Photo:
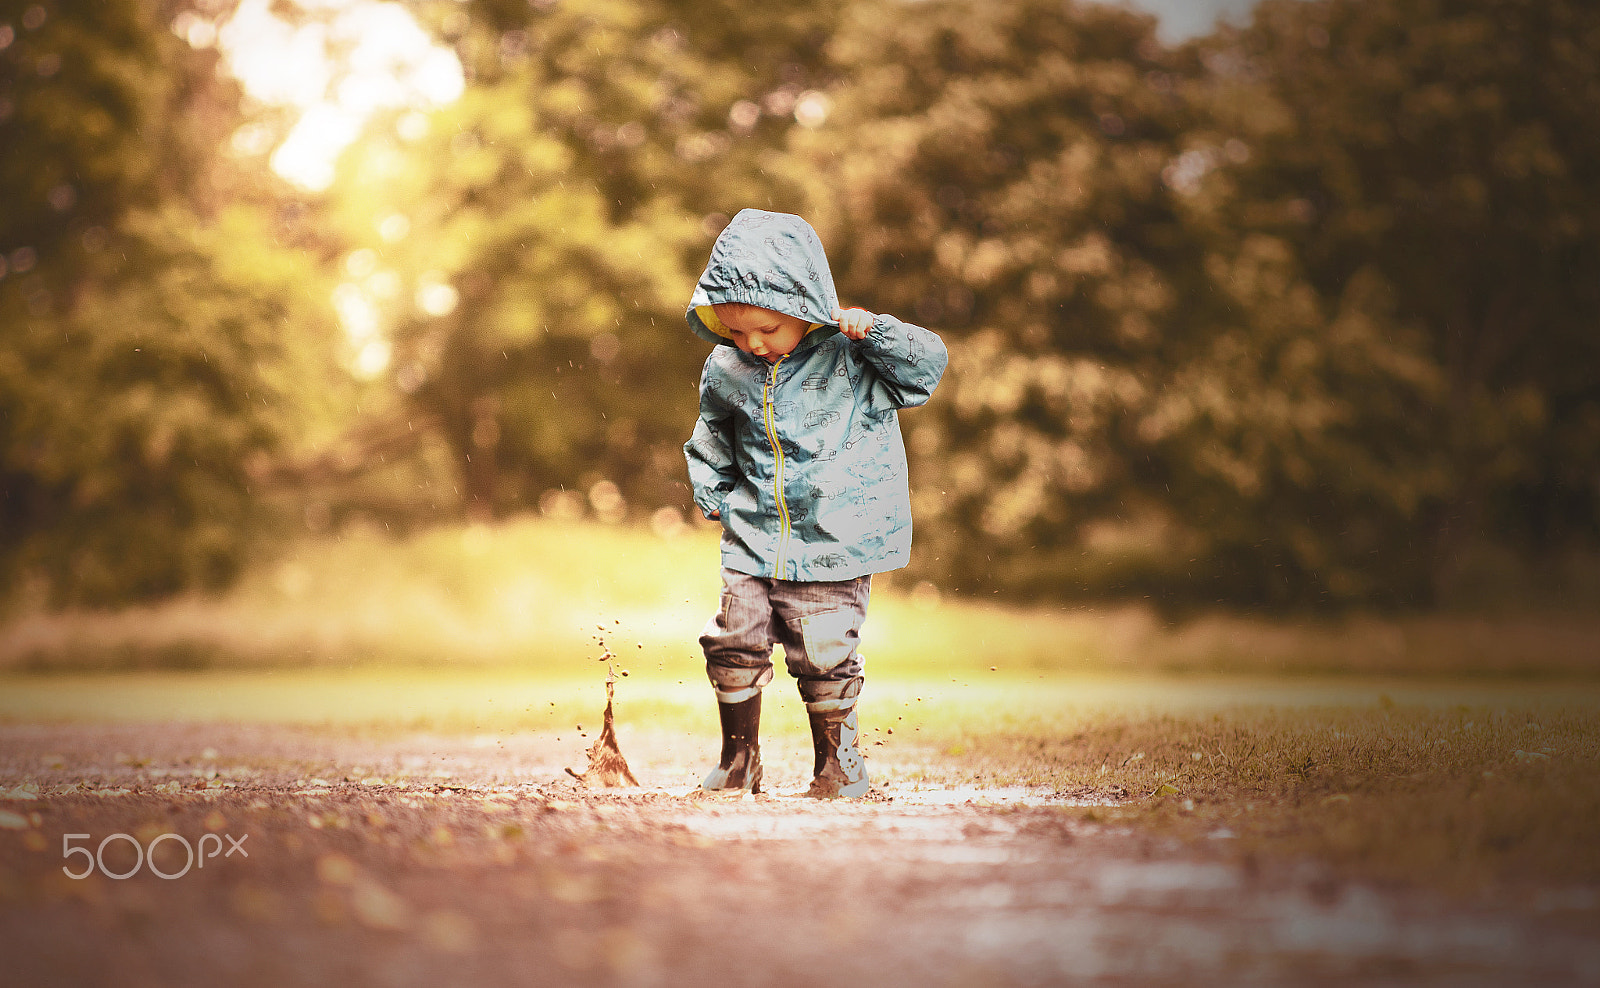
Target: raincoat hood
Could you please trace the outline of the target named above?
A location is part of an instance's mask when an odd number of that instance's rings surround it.
[[[793,316],[813,324],[807,338],[838,332],[832,313],[838,306],[837,293],[821,242],[811,225],[799,216],[756,209],[743,209],[733,219],[716,239],[707,265],[694,290],[685,318],[694,334],[710,342],[732,346],[731,337],[711,306],[723,303],[746,303]]]

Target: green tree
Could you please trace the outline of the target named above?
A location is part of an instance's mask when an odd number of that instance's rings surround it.
[[[1270,93],[1282,125],[1260,134],[1255,154],[1236,179],[1250,189],[1248,209],[1235,214],[1238,224],[1290,243],[1319,295],[1334,299],[1360,283],[1380,285],[1393,301],[1384,334],[1411,334],[1439,382],[1432,403],[1417,410],[1415,457],[1428,466],[1411,533],[1424,566],[1425,593],[1447,591],[1466,549],[1485,541],[1547,550],[1576,539],[1593,546],[1600,529],[1600,339],[1592,324],[1600,306],[1600,91],[1600,8],[1580,0],[1385,0],[1263,4],[1250,28],[1216,38],[1206,50],[1222,76]]]
[[[741,4],[603,0],[585,4],[475,3],[424,8],[442,35],[451,39],[469,73],[468,91],[456,104],[425,119],[406,113],[385,121],[345,160],[337,191],[355,250],[375,260],[356,286],[392,328],[398,416],[430,423],[449,445],[469,512],[481,517],[527,505],[551,489],[590,491],[613,483],[631,503],[687,505],[680,448],[695,410],[693,386],[706,349],[688,336],[681,317],[695,276],[725,218],[746,204],[793,208],[801,200],[793,188],[764,174],[820,61],[818,46],[837,5],[819,2],[753,11]]]
[[[231,122],[237,94],[216,78],[214,53],[194,50],[167,28],[179,6],[118,0],[66,4],[0,3],[0,186],[8,190],[0,224],[0,582],[36,587],[56,602],[103,604],[221,583],[239,567],[256,518],[249,471],[291,437],[296,396],[319,370],[313,341],[330,321],[305,295],[315,271],[299,252],[275,243],[284,232],[246,198],[230,206],[234,181],[217,149]]]
[[[1193,55],[1163,50],[1148,18],[1091,4],[953,2],[920,4],[917,18],[898,17],[894,5],[861,6],[830,49],[842,78],[834,120],[799,146],[846,297],[919,320],[951,337],[953,370],[938,399],[911,421],[923,574],[966,589],[1011,588],[1058,595],[1089,591],[1286,606],[1403,595],[1403,580],[1388,579],[1389,539],[1411,510],[1428,469],[1406,460],[1409,415],[1435,384],[1406,341],[1385,336],[1388,295],[1367,281],[1331,298],[1314,291],[1289,240],[1238,225],[1231,171],[1258,153],[1241,136],[1281,125],[1272,108],[1223,91],[1217,75]]]

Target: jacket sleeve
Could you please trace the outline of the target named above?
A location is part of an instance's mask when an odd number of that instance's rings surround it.
[[[853,343],[855,354],[875,373],[871,387],[874,399],[896,408],[914,407],[925,404],[940,381],[948,363],[948,351],[939,336],[930,330],[904,322],[891,315],[877,314],[867,337]]]
[[[741,477],[734,454],[733,421],[730,410],[718,400],[712,388],[708,386],[713,370],[708,359],[700,383],[700,411],[690,439],[684,446],[693,499],[705,517],[710,518],[717,512],[728,493],[735,489]]]

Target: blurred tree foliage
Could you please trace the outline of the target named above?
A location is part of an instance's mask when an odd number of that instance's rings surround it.
[[[834,124],[815,135],[810,155],[848,292],[955,335],[952,379],[912,432],[921,485],[922,569],[943,583],[1055,593],[1073,589],[1292,606],[1331,600],[1408,599],[1416,593],[1412,525],[1437,463],[1409,455],[1428,440],[1414,414],[1437,393],[1437,374],[1408,336],[1393,333],[1383,286],[1357,279],[1321,293],[1308,278],[1295,244],[1277,231],[1238,223],[1257,191],[1235,175],[1257,156],[1256,132],[1281,129],[1286,114],[1263,86],[1241,87],[1190,52],[1168,52],[1154,41],[1152,20],[1113,8],[1030,2],[996,5],[924,3],[916,19],[897,17],[892,7],[864,7],[832,47],[846,79]]]
[[[222,583],[239,567],[257,512],[249,471],[288,439],[332,322],[304,287],[319,280],[314,262],[278,243],[273,215],[228,177],[217,151],[237,108],[237,92],[216,77],[214,53],[194,50],[167,29],[177,5],[128,0],[40,3],[0,1],[0,245],[0,584],[59,602],[102,604]]]
[[[307,203],[252,178],[221,148],[240,117],[239,95],[167,28],[179,5],[103,0],[78,5],[0,2],[0,180],[12,193],[0,215],[0,461],[2,578],[45,573],[62,599],[113,600],[226,578],[259,505],[257,479],[315,484],[364,474],[370,482],[334,494],[386,518],[491,517],[532,507],[616,518],[689,508],[681,456],[705,345],[688,335],[681,313],[716,232],[744,205],[804,212],[824,234],[844,301],[926,323],[952,344],[953,367],[937,401],[907,416],[920,534],[914,576],[963,589],[1297,607],[1448,599],[1476,545],[1540,554],[1600,544],[1600,129],[1600,7],[1578,0],[1265,0],[1252,23],[1169,49],[1127,8],[1052,0],[818,0],[766,6],[726,0],[413,0],[407,8],[462,60],[467,92],[444,110],[381,115],[341,162],[334,188]],[[306,447],[306,408],[338,389],[318,368],[341,346],[361,391],[336,443]]]
[[[1387,340],[1402,341],[1428,379],[1425,397],[1385,418],[1405,434],[1362,432],[1364,444],[1387,444],[1406,457],[1393,500],[1408,525],[1379,531],[1378,572],[1412,600],[1450,592],[1475,544],[1515,545],[1546,555],[1571,545],[1594,546],[1600,524],[1600,258],[1600,6],[1583,0],[1333,0],[1307,4],[1272,1],[1259,8],[1253,26],[1207,41],[1202,48],[1220,92],[1235,105],[1271,101],[1275,125],[1255,129],[1252,158],[1229,178],[1245,192],[1227,218],[1238,229],[1270,235],[1289,245],[1319,297],[1333,299],[1359,290],[1384,294],[1388,311],[1373,328]],[[1412,572],[1395,572],[1381,544],[1405,539],[1418,547]],[[1344,382],[1345,400],[1371,406],[1368,374]]]
[[[600,0],[581,4],[475,1],[462,21],[456,2],[419,8],[452,41],[472,82],[462,100],[423,123],[410,113],[393,117],[344,163],[339,194],[360,275],[341,290],[364,293],[392,325],[399,416],[430,420],[448,443],[468,513],[480,518],[526,507],[557,491],[555,508],[617,514],[625,506],[684,505],[681,446],[696,405],[695,384],[706,347],[689,336],[681,318],[689,287],[726,217],[748,203],[800,209],[799,195],[762,175],[797,97],[814,77],[836,4],[814,3],[762,8],[731,2]]]
[[[1600,288],[1596,129],[1600,66],[1593,58],[1600,14],[1591,4],[1506,2],[1269,2],[1252,25],[1170,53],[1152,41],[1150,22],[1122,11],[1044,3],[984,4],[921,3],[917,19],[865,4],[831,47],[843,78],[835,121],[801,148],[843,262],[842,292],[919,318],[956,336],[951,383],[912,430],[921,480],[922,570],[947,584],[1056,593],[1078,589],[1286,607],[1358,602],[1420,605],[1447,594],[1463,557],[1485,541],[1547,550],[1575,537],[1592,547],[1600,514],[1600,398],[1592,317]]]

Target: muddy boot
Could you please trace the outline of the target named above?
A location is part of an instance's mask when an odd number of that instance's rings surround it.
[[[844,709],[810,709],[816,705],[808,704],[808,712],[815,750],[814,778],[807,793],[812,798],[862,797],[868,793],[869,781],[863,757],[857,745],[857,715],[851,698],[849,707]],[[841,701],[823,701],[830,706]]]
[[[708,774],[701,787],[702,791],[722,793],[748,792],[759,793],[763,773],[758,742],[761,696],[757,687],[751,696],[736,702],[722,702],[719,695],[718,709],[723,741],[719,765]]]

